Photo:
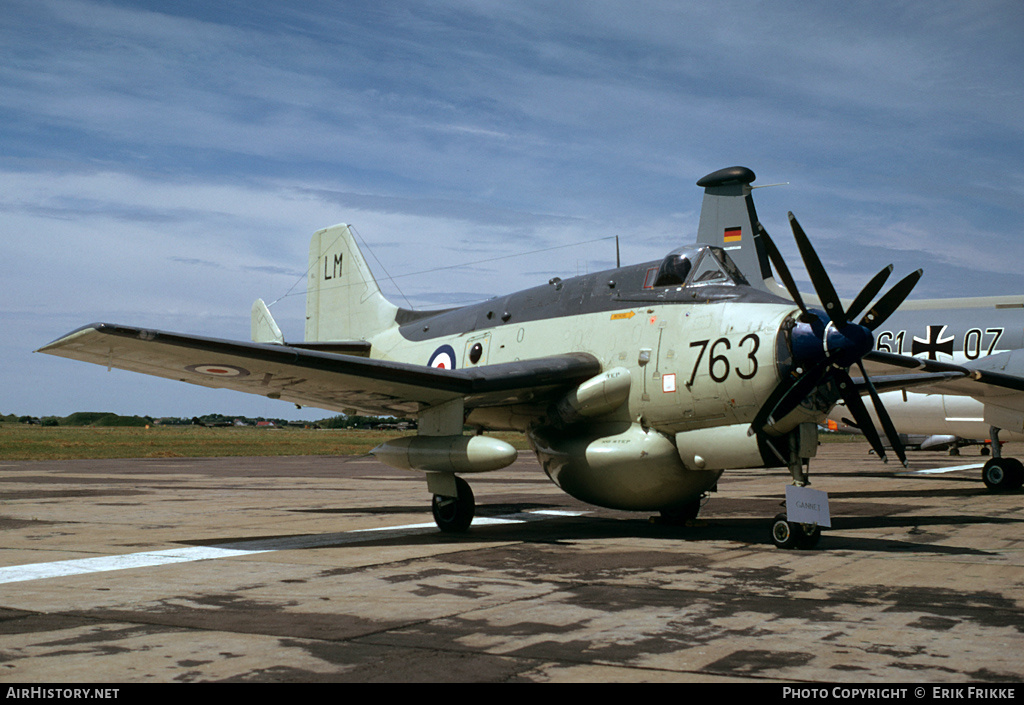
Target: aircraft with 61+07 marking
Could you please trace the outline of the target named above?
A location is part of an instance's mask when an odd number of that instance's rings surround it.
[[[814,546],[828,520],[808,482],[808,465],[817,445],[817,426],[840,399],[882,456],[885,452],[860,393],[869,393],[879,422],[901,461],[905,454],[878,390],[928,385],[1020,396],[1022,376],[975,364],[960,365],[875,349],[877,332],[909,294],[922,272],[913,272],[870,305],[882,289],[891,266],[872,279],[852,302],[841,302],[802,228],[790,213],[793,234],[823,310],[808,308],[773,242],[758,221],[751,197],[753,171],[732,166],[698,180],[705,193],[696,243],[673,250],[664,259],[548,283],[482,303],[443,311],[416,311],[397,307],[384,297],[346,224],[315,232],[311,240],[304,343],[286,342],[263,301],[253,303],[251,344],[105,323],[87,325],[41,348],[41,352],[213,387],[222,387],[340,412],[417,417],[418,434],[384,443],[372,452],[387,465],[424,472],[437,525],[444,531],[466,531],[474,516],[474,495],[463,475],[502,469],[516,460],[516,449],[486,431],[513,430],[525,433],[547,476],[564,491],[588,503],[623,510],[656,511],[673,520],[692,519],[727,468],[788,467],[794,482],[787,490],[787,512],[772,519],[770,536],[784,548]],[[965,338],[971,351],[991,343],[992,332]],[[773,264],[786,288],[775,284],[769,263]],[[878,367],[869,380],[864,361]]]

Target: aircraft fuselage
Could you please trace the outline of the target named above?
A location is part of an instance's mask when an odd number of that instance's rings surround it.
[[[711,488],[728,462],[707,455],[708,439],[695,443],[692,436],[705,430],[716,435],[711,445],[734,461],[737,453],[751,465],[764,465],[765,454],[757,439],[747,435],[750,422],[787,370],[790,356],[787,335],[795,309],[791,302],[740,283],[653,286],[658,261],[562,280],[462,308],[417,316],[371,339],[374,357],[457,369],[571,352],[595,355],[604,370],[625,369],[629,375],[627,403],[578,425],[567,424],[531,403],[473,408],[467,415],[466,424],[489,430],[525,431],[547,473],[562,489],[589,503],[623,509],[657,509],[684,504]]]
[[[730,285],[643,287],[647,271],[658,266],[656,262],[561,280],[478,304],[418,318],[372,338],[373,357],[452,368],[465,368],[570,352],[587,352],[598,358],[604,368],[625,367],[633,378],[627,417],[670,433],[708,426],[748,422],[779,380],[779,337],[782,324],[795,310],[790,302],[739,284]]]

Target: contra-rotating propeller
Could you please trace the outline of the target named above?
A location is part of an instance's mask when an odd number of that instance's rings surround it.
[[[887,461],[881,439],[849,373],[850,367],[856,364],[862,375],[883,430],[899,460],[906,466],[906,455],[898,434],[863,366],[862,359],[874,346],[873,332],[898,308],[913,289],[923,272],[919,269],[896,284],[871,307],[857,323],[852,322],[882,288],[893,268],[889,265],[873,277],[846,310],[810,242],[792,212],[788,216],[802,258],[818,298],[824,307],[824,316],[807,308],[779,251],[762,226],[757,227],[769,257],[785,287],[802,312],[791,333],[794,364],[790,377],[779,384],[758,412],[751,425],[752,432],[761,431],[797,408],[805,398],[821,385],[835,382],[855,421],[881,459]]]

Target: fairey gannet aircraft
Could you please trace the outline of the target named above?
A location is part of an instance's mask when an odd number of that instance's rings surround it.
[[[670,518],[692,518],[725,469],[786,466],[794,479],[786,512],[772,521],[771,538],[780,547],[814,546],[827,519],[807,485],[809,459],[816,454],[817,425],[840,399],[878,449],[882,448],[860,394],[866,391],[897,455],[904,454],[876,390],[928,384],[970,393],[1020,396],[1024,378],[984,365],[938,363],[874,349],[876,332],[909,294],[921,273],[914,271],[869,307],[885,280],[876,276],[851,303],[841,302],[805,234],[791,214],[792,229],[823,310],[809,309],[753,209],[751,170],[732,166],[698,180],[705,193],[696,244],[679,247],[663,259],[544,284],[482,303],[444,311],[412,311],[395,306],[383,296],[346,224],[315,232],[311,242],[304,343],[286,342],[262,300],[253,304],[252,342],[229,341],[106,323],[86,325],[41,348],[42,352],[206,386],[227,388],[340,412],[417,417],[418,434],[385,443],[373,452],[385,464],[424,472],[437,525],[446,532],[467,530],[474,516],[474,496],[463,475],[500,469],[515,461],[516,449],[484,432],[509,429],[525,433],[546,474],[564,491],[588,503],[622,510],[657,511]],[[900,373],[867,378],[863,359]],[[786,288],[773,281],[768,261],[774,264]],[[1017,411],[1017,428],[1024,422],[1024,411]]]

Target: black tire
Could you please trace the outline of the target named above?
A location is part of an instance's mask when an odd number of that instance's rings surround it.
[[[448,497],[434,494],[432,504],[432,509],[435,522],[440,530],[447,533],[461,533],[466,531],[471,524],[475,514],[475,501],[473,493],[468,483],[460,477],[455,477],[457,497]]]
[[[821,527],[816,525],[802,524],[797,524],[798,542],[798,548],[808,550],[815,548],[820,540],[821,536]]]
[[[771,526],[771,536],[773,544],[778,548],[787,549],[811,549],[817,546],[821,536],[821,528],[817,525],[789,522],[786,514],[780,513],[774,519]]]
[[[702,500],[699,498],[686,504],[666,509],[660,510],[660,515],[663,523],[676,525],[683,525],[696,519],[702,505]]]
[[[776,515],[771,525],[771,535],[772,541],[776,547],[784,549],[791,549],[797,547],[799,535],[796,524],[787,521],[787,517],[785,513]]]
[[[1024,483],[1024,464],[1014,458],[992,458],[985,463],[982,474],[984,483],[990,490],[998,492],[1018,490]]]

